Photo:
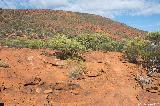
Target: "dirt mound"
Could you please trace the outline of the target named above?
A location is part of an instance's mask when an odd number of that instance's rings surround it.
[[[0,102],[4,102],[8,106],[14,106],[12,105],[21,106],[71,106],[135,106],[137,105],[142,106],[147,105],[151,105],[155,104],[155,106],[160,105],[160,82],[157,76],[153,77],[153,83],[148,87],[142,89],[135,79],[135,76],[145,71],[140,67],[134,64],[129,63],[124,60],[121,53],[113,52],[109,52],[105,53],[101,52],[88,52],[83,55],[85,62],[81,63],[71,60],[60,60],[53,56],[54,52],[46,49],[40,50],[23,49],[5,48],[0,48],[0,58],[3,63],[9,65],[9,67],[0,67]]]

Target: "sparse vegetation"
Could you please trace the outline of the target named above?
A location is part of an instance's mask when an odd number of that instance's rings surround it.
[[[0,60],[0,67],[7,68],[9,68],[9,64],[5,63],[4,61]]]
[[[17,32],[21,32],[20,35],[25,35],[28,37],[33,37],[37,36],[39,38],[51,38],[58,33],[74,36],[77,35],[84,33],[88,33],[105,32],[106,36],[108,34],[120,36],[118,37],[123,38],[123,35],[132,36],[139,35],[143,35],[146,33],[145,32],[128,27],[126,25],[116,22],[104,17],[88,14],[70,12],[58,11],[59,10],[54,11],[48,10],[9,10],[2,9],[1,11],[2,23],[0,23],[0,36],[4,38],[6,38],[10,35],[17,35]],[[118,29],[114,28],[118,27]]]
[[[68,73],[69,78],[76,79],[80,79],[84,77],[85,69],[85,67],[80,66],[73,68],[69,73],[69,75]]]
[[[75,60],[69,59],[67,61],[68,66],[67,64],[67,68],[69,69],[68,77],[72,79],[80,79],[84,78],[84,76],[86,72],[86,66],[84,62],[85,61],[80,60],[82,61],[78,60]]]
[[[151,83],[151,78],[147,77],[149,76],[143,76],[139,75],[137,76],[136,76],[135,80],[138,81],[138,82],[141,86],[143,88],[147,85]]]

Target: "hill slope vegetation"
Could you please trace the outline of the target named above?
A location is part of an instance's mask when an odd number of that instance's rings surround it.
[[[34,37],[44,38],[53,36],[59,33],[71,36],[75,36],[84,33],[90,33],[88,34],[95,33],[102,33],[113,38],[119,39],[127,37],[131,38],[134,37],[139,36],[143,36],[146,32],[133,28],[130,27],[124,24],[117,22],[114,21],[108,18],[105,18],[101,16],[91,14],[74,12],[68,12],[57,10],[2,10],[4,9],[0,10],[1,17],[0,18],[1,22],[0,23],[0,34],[1,38],[4,37],[9,37],[6,35],[11,35],[11,34],[15,35],[19,35],[23,34],[28,35],[34,35]]]

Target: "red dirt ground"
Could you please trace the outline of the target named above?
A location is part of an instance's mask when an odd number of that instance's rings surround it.
[[[144,74],[145,70],[138,65],[129,63],[123,59],[122,53],[113,52],[109,52],[105,53],[96,51],[84,53],[83,57],[86,61],[80,64],[74,61],[68,60],[66,61],[57,59],[51,55],[55,52],[50,50],[45,49],[41,50],[22,49],[6,48],[0,48],[0,59],[11,66],[7,68],[0,67],[0,102],[4,102],[6,106],[152,106],[160,106],[160,77],[154,77],[154,84],[150,85],[156,87],[155,92],[147,91],[140,86],[135,79],[135,76],[139,74],[139,75]],[[82,76],[74,79],[69,77],[69,73],[74,70],[81,66],[86,67],[86,68]]]

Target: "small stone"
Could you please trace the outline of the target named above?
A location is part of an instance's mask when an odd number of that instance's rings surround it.
[[[29,61],[32,61],[34,57],[32,56],[31,56],[27,57],[28,62]]]
[[[97,77],[101,75],[101,72],[99,70],[96,70],[92,71],[88,71],[86,75],[89,77]]]
[[[149,91],[149,92],[154,93],[158,93],[158,91],[153,89],[152,89],[150,90]]]
[[[66,83],[60,82],[62,83],[56,83],[54,87],[55,90],[65,90],[67,86]]]
[[[40,88],[36,88],[36,92],[39,93],[43,92],[42,91],[42,89]]]
[[[103,60],[98,60],[97,63],[103,63]]]
[[[51,93],[54,91],[51,89],[46,89],[48,90],[44,90],[45,95],[46,94]]]
[[[66,62],[64,61],[57,61],[56,64],[58,66],[65,66],[66,64]]]
[[[152,87],[152,89],[156,90],[160,89],[157,87]]]
[[[153,93],[158,93],[159,91],[158,92],[158,87],[153,87],[149,88],[146,88],[146,91]]]
[[[81,91],[80,89],[74,89],[76,90],[71,90],[71,93],[75,95],[79,95]]]

